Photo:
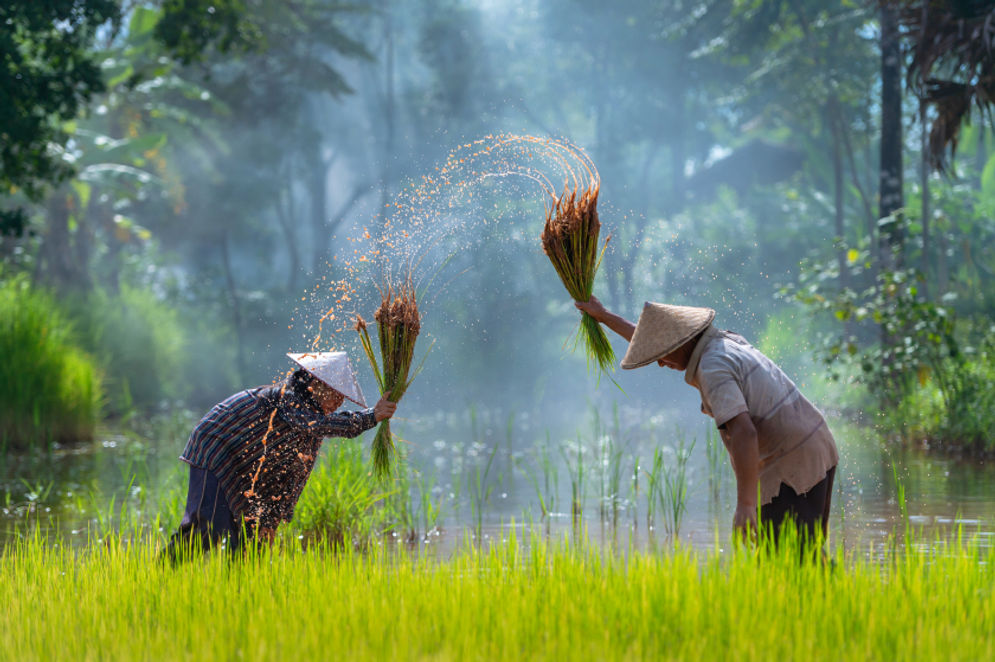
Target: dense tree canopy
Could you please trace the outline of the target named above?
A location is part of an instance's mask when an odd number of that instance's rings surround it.
[[[71,168],[51,147],[62,143],[65,134],[64,123],[74,119],[106,85],[91,45],[98,27],[119,18],[120,7],[114,0],[10,0],[0,4],[0,148],[0,191],[23,188],[34,198],[40,194],[40,183],[57,180],[67,175]]]
[[[299,344],[317,315],[302,291],[342,275],[336,259],[351,250],[350,239],[385,222],[389,204],[432,174],[453,148],[499,132],[566,137],[589,152],[602,175],[601,219],[612,238],[596,285],[599,296],[632,315],[644,298],[722,307],[726,325],[769,338],[794,313],[775,297],[786,283],[807,289],[800,298],[824,306],[826,335],[838,335],[832,321],[844,320],[846,339],[837,348],[876,346],[880,338],[868,302],[886,303],[900,271],[906,283],[926,282],[910,303],[925,293],[969,318],[993,305],[992,252],[968,239],[988,235],[995,197],[995,167],[984,120],[961,129],[969,107],[985,108],[991,64],[984,3],[897,2],[899,31],[882,31],[881,3],[804,0],[630,0],[609,4],[578,0],[400,2],[384,0],[346,4],[316,0],[164,0],[157,2],[5,2],[4,61],[2,124],[0,254],[5,266],[65,294],[127,297],[134,286],[171,308],[195,311],[224,337],[241,381],[272,374],[266,348]],[[452,337],[445,356],[480,385],[509,378],[541,388],[538,364],[511,364],[502,358],[534,344],[539,354],[556,355],[575,318],[536,247],[541,202],[527,186],[505,188],[489,185],[444,215],[462,219],[465,249],[453,258],[433,315]],[[959,136],[963,179],[921,177],[915,96],[931,102],[932,152]],[[901,74],[888,86],[893,104],[882,105],[884,62]],[[535,321],[565,330],[534,338]],[[889,265],[882,244],[903,259]],[[440,388],[468,396],[439,376]],[[887,159],[880,149],[885,134],[892,136]]]

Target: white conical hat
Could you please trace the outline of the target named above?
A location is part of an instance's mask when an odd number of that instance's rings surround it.
[[[348,399],[365,408],[365,400],[346,352],[313,352],[311,353],[288,353],[287,356],[320,381],[344,395]]]
[[[656,361],[680,347],[708,327],[716,315],[713,309],[646,302],[637,323],[627,351],[621,363],[622,369],[631,369],[640,367]]]

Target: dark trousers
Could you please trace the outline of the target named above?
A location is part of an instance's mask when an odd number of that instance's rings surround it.
[[[186,505],[179,528],[171,537],[164,553],[171,561],[176,562],[184,555],[194,551],[203,552],[217,546],[233,551],[241,548],[244,537],[242,517],[236,518],[231,511],[216,476],[211,471],[191,466]]]
[[[836,467],[832,467],[823,479],[804,494],[799,494],[785,483],[781,484],[779,494],[769,503],[761,507],[761,526],[771,528],[775,543],[779,540],[781,528],[789,519],[793,520],[802,540],[814,541],[819,531],[824,539],[828,532],[828,526],[833,486]]]

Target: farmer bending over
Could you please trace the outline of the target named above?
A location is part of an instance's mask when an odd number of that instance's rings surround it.
[[[323,437],[355,437],[393,415],[397,404],[382,398],[372,409],[336,412],[346,398],[365,408],[363,396],[345,352],[287,354],[300,366],[288,379],[274,385],[254,388],[234,394],[211,409],[194,429],[179,459],[191,465],[186,508],[178,531],[171,538],[166,552],[175,561],[180,550],[191,547],[203,550],[225,541],[230,549],[239,549],[245,542],[244,535],[272,542],[278,523],[292,520],[295,505],[315,464]]]
[[[821,413],[810,403],[777,365],[737,334],[713,328],[714,309],[646,303],[636,325],[607,310],[596,297],[586,302],[575,302],[576,307],[631,342],[620,366],[629,370],[653,363],[686,373],[684,381],[700,390],[702,412],[713,417],[729,454],[737,483],[737,504],[733,521],[734,532],[756,531],[758,487],[761,525],[772,528],[776,542],[782,522],[793,517],[802,535],[812,539],[818,526],[823,535],[827,534],[833,482],[838,455],[834,439]]]

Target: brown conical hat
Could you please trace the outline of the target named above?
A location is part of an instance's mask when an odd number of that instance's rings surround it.
[[[709,326],[716,314],[713,309],[646,302],[637,323],[627,351],[621,362],[622,369],[634,369],[654,362],[680,347]]]

